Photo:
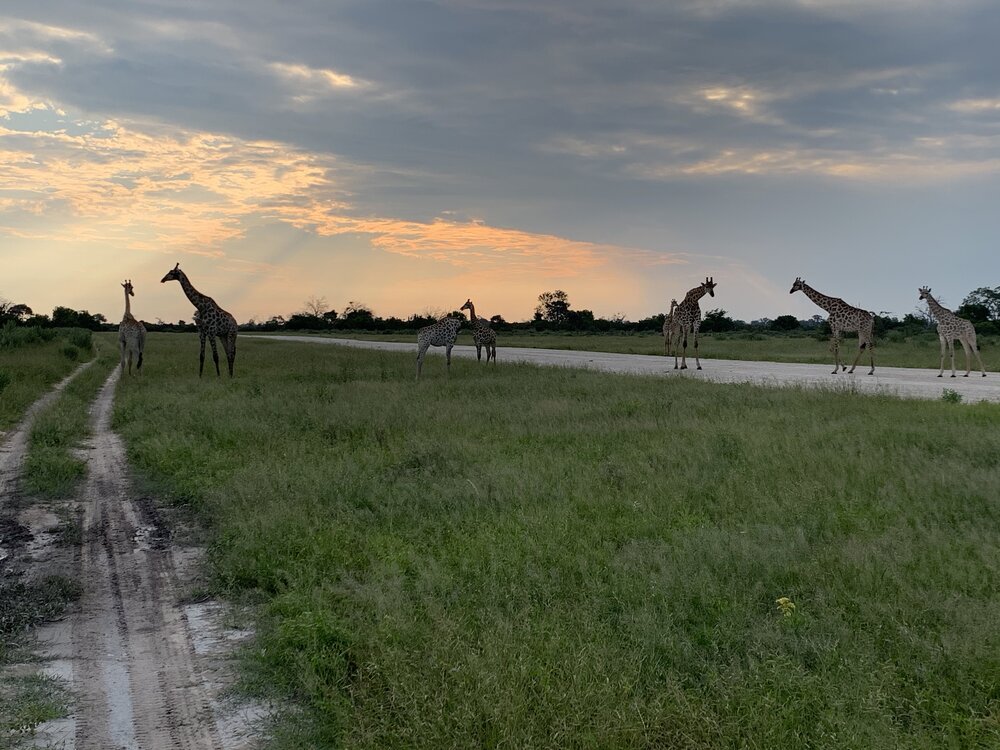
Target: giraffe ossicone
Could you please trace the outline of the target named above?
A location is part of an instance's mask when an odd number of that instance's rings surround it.
[[[956,377],[955,364],[954,341],[958,339],[964,350],[966,362],[966,372],[963,377],[968,377],[971,370],[970,350],[974,352],[984,378],[986,373],[977,345],[975,328],[971,322],[958,316],[950,310],[941,305],[931,294],[930,287],[925,286],[918,289],[920,301],[926,300],[932,317],[936,320],[940,346],[940,368],[938,377],[943,377],[946,348],[950,353],[952,378]]]
[[[867,348],[870,356],[871,368],[868,374],[873,374],[875,369],[874,358],[874,313],[850,305],[842,299],[828,296],[817,291],[810,286],[800,277],[796,277],[790,290],[790,294],[800,290],[817,305],[829,313],[828,321],[831,327],[831,342],[830,349],[834,356],[834,369],[832,374],[837,374],[840,369],[846,370],[846,364],[840,361],[840,346],[841,334],[845,332],[858,332],[859,349],[848,373],[853,373],[863,351]]]
[[[233,378],[236,353],[237,324],[234,316],[220,307],[212,298],[197,291],[178,264],[161,279],[161,284],[174,279],[179,282],[185,294],[195,307],[194,321],[198,329],[200,341],[199,370],[199,378],[203,374],[206,337],[210,341],[213,358],[217,372],[217,376],[221,376],[216,341],[216,336],[220,339],[227,357],[229,375]]]

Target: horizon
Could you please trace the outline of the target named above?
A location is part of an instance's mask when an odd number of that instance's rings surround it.
[[[894,0],[876,7],[853,0],[688,0],[662,8],[637,0],[607,6],[586,0],[442,0],[415,5],[398,0],[291,6],[267,0],[224,0],[171,9],[103,0],[91,3],[9,1],[0,15],[0,230],[5,242],[0,297],[44,311],[60,305],[120,319],[124,278],[137,285],[132,309],[144,320],[190,320],[192,307],[180,290],[158,280],[179,261],[194,285],[242,321],[298,312],[309,297],[325,297],[338,312],[353,299],[385,317],[455,309],[470,296],[487,316],[529,320],[540,293],[562,288],[575,308],[636,320],[655,316],[708,275],[719,283],[715,298],[703,306],[745,321],[787,314],[806,320],[822,312],[801,295],[787,295],[795,276],[850,304],[901,318],[919,307],[917,288],[926,285],[952,310],[972,289],[997,285],[999,222],[993,201],[1000,184],[1000,60],[992,51],[1000,26],[1000,8],[984,0],[964,0],[944,6],[924,0]]]

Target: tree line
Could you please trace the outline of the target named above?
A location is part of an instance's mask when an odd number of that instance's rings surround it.
[[[276,315],[261,321],[252,319],[239,327],[245,331],[338,331],[408,332],[430,324],[444,315],[464,317],[461,311],[416,313],[406,317],[380,317],[365,303],[351,301],[340,312],[330,308],[324,297],[309,297],[301,310],[288,316]],[[490,324],[496,331],[620,333],[658,332],[662,329],[664,313],[633,321],[620,314],[605,318],[596,316],[591,309],[574,309],[565,290],[554,290],[540,293],[532,319],[525,321],[507,321],[500,314],[489,317]],[[60,306],[55,307],[50,315],[36,314],[28,305],[0,299],[0,324],[46,328],[83,328],[94,331],[117,330],[117,322],[111,323],[102,314]],[[745,331],[780,333],[808,332],[829,333],[829,328],[824,316],[817,314],[808,319],[799,319],[790,314],[748,321],[732,318],[724,309],[716,308],[703,313],[701,332],[720,333]],[[955,310],[956,314],[971,321],[980,335],[1000,335],[1000,287],[979,287],[969,293]],[[876,334],[882,336],[893,330],[908,336],[928,330],[934,324],[925,308],[917,307],[914,312],[898,317],[885,314],[876,316]],[[195,324],[184,320],[171,323],[159,320],[144,323],[150,331],[196,331]]]

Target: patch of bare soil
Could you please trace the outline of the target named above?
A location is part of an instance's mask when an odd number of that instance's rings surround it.
[[[245,632],[225,627],[226,609],[220,604],[182,604],[183,596],[190,590],[200,557],[199,549],[177,546],[157,506],[150,498],[138,496],[131,486],[123,443],[109,426],[119,369],[115,367],[92,406],[92,438],[82,454],[88,465],[88,477],[69,513],[70,522],[42,508],[23,509],[17,520],[30,531],[31,541],[21,544],[21,554],[50,569],[57,568],[79,583],[81,594],[69,616],[40,630],[39,639],[46,673],[66,680],[75,698],[72,716],[40,726],[34,741],[36,746],[86,749],[171,750],[240,750],[257,745],[255,727],[266,713],[260,705],[238,705],[223,696],[233,680],[231,653]]]

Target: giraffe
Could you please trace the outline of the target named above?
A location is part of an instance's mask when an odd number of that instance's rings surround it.
[[[470,312],[470,318],[472,327],[473,338],[477,353],[477,360],[481,361],[482,348],[485,346],[487,355],[487,363],[491,360],[496,361],[496,334],[488,324],[481,318],[477,317],[474,305],[470,299],[467,299],[466,303],[459,309],[463,310],[468,309]]]
[[[124,377],[126,361],[128,362],[128,371],[131,376],[133,360],[136,360],[136,374],[141,375],[144,348],[146,336],[146,330],[142,322],[137,320],[131,313],[129,296],[135,296],[131,280],[126,280],[122,285],[125,295],[125,312],[119,327],[120,369]]]
[[[665,316],[662,329],[664,340],[664,355],[669,357],[670,348],[676,342],[675,319],[675,309],[678,304],[676,299],[672,299],[669,312]]]
[[[950,352],[952,378],[956,377],[954,343],[955,339],[959,340],[965,353],[967,369],[964,377],[968,377],[971,369],[970,350],[974,352],[983,376],[987,375],[977,347],[975,328],[971,322],[956,315],[951,311],[944,307],[932,296],[930,287],[919,288],[919,299],[927,301],[932,315],[936,320],[941,350],[940,369],[938,377],[943,377],[946,347]]]
[[[445,346],[446,350],[447,373],[450,373],[451,352],[463,321],[453,317],[445,317],[432,324],[418,329],[418,347],[417,356],[416,379],[419,380],[422,368],[423,359],[427,350],[430,346]]]
[[[712,278],[707,277],[704,282],[688,291],[682,302],[678,304],[674,312],[674,331],[676,335],[682,342],[683,350],[680,369],[687,369],[686,358],[687,341],[689,332],[693,334],[695,357],[698,371],[702,369],[698,355],[698,334],[702,317],[698,300],[707,293],[714,298],[714,289],[717,285]],[[676,345],[678,341],[674,340],[675,369],[678,369]]]
[[[873,374],[875,369],[874,360],[874,322],[875,314],[865,310],[851,306],[839,298],[830,297],[818,292],[797,276],[790,290],[790,294],[800,290],[817,305],[829,313],[828,321],[832,329],[831,348],[835,362],[832,374],[838,374],[838,368],[846,370],[846,364],[841,362],[839,352],[840,339],[843,332],[858,332],[859,349],[848,373],[853,373],[863,351],[867,346],[870,357],[871,368],[868,374]]]
[[[218,376],[222,376],[219,369],[219,360],[215,338],[217,337],[221,340],[228,362],[229,376],[233,376],[234,364],[236,353],[237,323],[234,317],[228,312],[222,309],[212,298],[197,291],[193,286],[186,275],[179,267],[179,263],[161,279],[161,284],[171,280],[177,280],[188,298],[195,307],[194,321],[199,331],[200,343],[199,378],[203,373],[206,337],[209,339]]]

